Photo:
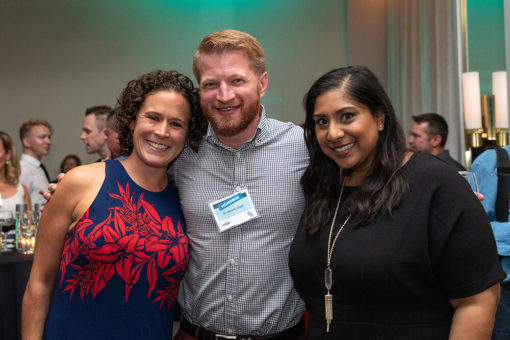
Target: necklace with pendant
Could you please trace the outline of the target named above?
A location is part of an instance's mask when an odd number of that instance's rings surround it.
[[[332,233],[343,192],[345,182],[345,178],[342,182],[342,185],[337,204],[335,211],[330,229],[328,241],[327,258],[327,265],[324,276],[325,286],[327,290],[327,294],[325,296],[325,313],[327,326],[325,331],[329,332],[330,325],[333,318],[333,296],[329,293],[332,286],[332,271],[330,266],[332,254],[337,240],[340,234],[352,215],[349,215],[336,234],[334,239],[332,243],[331,242]]]

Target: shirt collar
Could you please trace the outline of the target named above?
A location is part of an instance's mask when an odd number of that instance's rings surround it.
[[[37,167],[39,167],[41,163],[41,162],[32,156],[23,153],[21,156],[21,159],[26,161],[31,164],[32,164]]]
[[[444,159],[448,159],[449,157],[449,151],[445,149],[444,151],[436,155],[436,157],[437,157],[444,160]]]

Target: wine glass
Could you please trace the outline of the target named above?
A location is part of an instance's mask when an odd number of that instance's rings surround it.
[[[474,192],[479,192],[478,184],[477,181],[475,173],[471,171],[459,171],[458,173],[468,182]]]
[[[8,210],[0,210],[0,223],[2,239],[1,248],[2,248],[2,252],[14,250],[15,246],[15,230],[14,226],[15,224],[14,215],[12,211]]]
[[[19,253],[26,254],[33,254],[34,251],[36,226],[34,222],[32,211],[24,211],[20,213],[18,222],[19,230],[17,241],[17,249]]]

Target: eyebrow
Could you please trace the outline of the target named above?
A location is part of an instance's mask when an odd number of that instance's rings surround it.
[[[355,106],[346,106],[348,107],[343,107],[334,112],[335,116],[337,114],[341,114],[347,111],[356,110],[357,110]],[[313,113],[312,117],[323,117],[327,116],[326,114],[322,113]]]
[[[145,114],[155,114],[159,116],[163,116],[163,114],[159,112],[155,111],[146,111]],[[173,118],[171,118],[171,120],[176,121],[187,122],[186,120],[183,120],[179,118],[175,117]]]

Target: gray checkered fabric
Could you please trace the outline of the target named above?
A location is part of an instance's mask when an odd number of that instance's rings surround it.
[[[292,124],[266,118],[264,110],[258,128],[254,137],[237,150],[223,145],[210,127],[198,153],[186,148],[173,166],[173,173],[178,188],[191,246],[190,253],[190,262],[181,285],[178,300],[185,318],[192,323],[211,331],[228,335],[265,335],[277,333],[297,324],[304,311],[304,304],[294,289],[288,266],[288,253],[304,207],[304,199],[299,181],[309,161],[302,129]],[[247,188],[260,217],[220,233],[208,204],[231,194],[242,188]]]

